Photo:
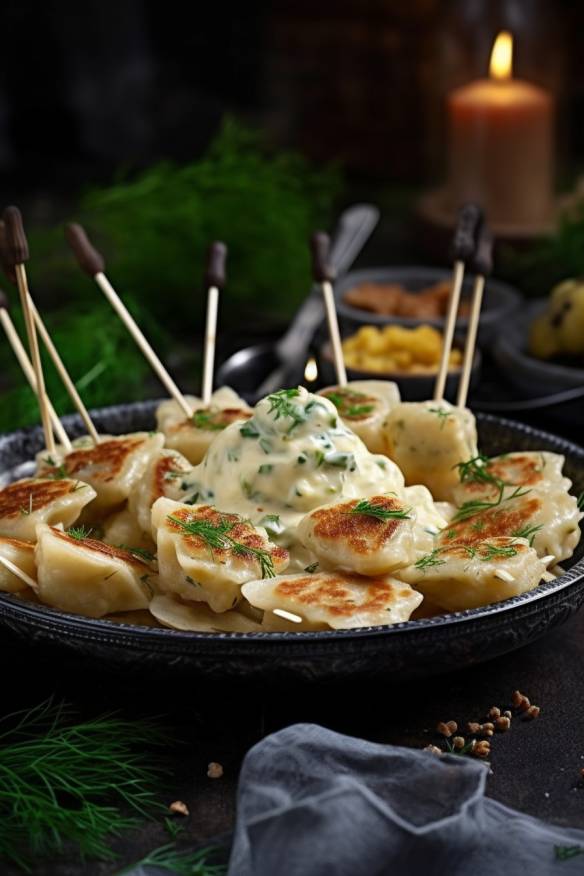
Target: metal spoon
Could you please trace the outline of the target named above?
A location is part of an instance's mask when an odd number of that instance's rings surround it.
[[[293,319],[287,331],[278,342],[261,344],[242,349],[227,359],[218,371],[217,383],[230,385],[237,390],[251,396],[262,397],[284,386],[290,369],[306,359],[309,346],[316,329],[324,317],[324,310],[320,290],[316,285],[311,291]],[[335,271],[337,277],[347,271],[371,234],[379,219],[379,211],[374,205],[360,204],[346,209],[340,216],[331,245],[330,262]]]

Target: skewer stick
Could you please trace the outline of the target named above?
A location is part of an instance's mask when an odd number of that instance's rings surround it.
[[[443,399],[449,367],[449,362],[464,276],[466,260],[471,257],[475,250],[475,242],[476,230],[482,219],[481,211],[476,205],[470,204],[464,206],[459,213],[457,226],[454,237],[453,246],[454,261],[452,283],[443,338],[442,353],[435,385],[434,400],[439,402]]]
[[[6,558],[0,555],[0,563],[17,577],[31,588],[36,591],[38,588],[37,582],[21,569],[9,560]]]
[[[326,233],[317,231],[312,235],[311,242],[313,274],[315,282],[320,285],[324,302],[334,363],[338,385],[344,387],[347,383],[347,378],[339,329],[332,283],[335,277],[334,270],[329,262],[330,238]]]
[[[473,287],[470,314],[468,324],[462,369],[458,390],[457,401],[457,406],[461,408],[465,407],[467,399],[476,345],[484,289],[486,278],[492,271],[492,256],[493,238],[487,226],[483,225],[479,233],[479,237],[475,255],[473,259],[472,266],[476,274]]]
[[[7,309],[8,303],[6,296],[0,290],[0,320],[8,341],[23,372],[33,392],[37,393],[37,388],[34,370]],[[54,431],[60,443],[68,454],[72,449],[72,445],[52,404],[48,398],[49,413]]]
[[[76,408],[94,444],[99,443],[100,438],[97,430],[91,419],[90,415],[78,392],[76,387],[67,370],[55,346],[35,305],[31,300],[30,305],[37,329],[71,400]]]
[[[29,256],[28,244],[23,227],[21,213],[17,207],[11,206],[4,209],[3,218],[5,223],[6,245],[6,258],[9,265],[14,268],[21,304],[23,311],[32,363],[37,387],[37,394],[46,447],[50,454],[55,454],[55,444],[48,407],[48,403],[40,353],[34,320],[30,306],[30,295],[24,262],[28,260]]]
[[[126,327],[152,368],[171,396],[175,399],[187,418],[192,417],[193,411],[181,392],[167,371],[104,273],[105,265],[103,257],[93,246],[89,240],[82,226],[72,222],[66,228],[66,237],[82,269],[92,277],[104,293],[106,297]]]
[[[219,241],[214,241],[209,248],[207,266],[205,277],[205,286],[207,290],[207,304],[202,385],[202,400],[205,407],[209,406],[212,394],[214,370],[219,290],[223,290],[225,283],[225,262],[227,251],[225,244]]]

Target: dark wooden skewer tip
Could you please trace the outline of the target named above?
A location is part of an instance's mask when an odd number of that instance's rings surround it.
[[[22,220],[22,216],[18,207],[14,206],[7,206],[3,212],[3,217],[5,229],[5,243],[3,255],[7,267],[13,268],[26,262],[29,258],[29,251],[28,244]]]
[[[476,249],[472,261],[472,269],[476,274],[486,277],[491,274],[493,267],[493,256],[494,238],[488,226],[485,223],[480,230]]]
[[[13,265],[9,264],[9,261],[7,253],[6,228],[4,221],[0,219],[0,265],[7,278],[12,284],[16,285],[17,283],[16,273]]]
[[[102,255],[93,245],[90,241],[83,227],[77,223],[68,223],[65,228],[65,236],[81,268],[93,278],[99,273],[105,272],[105,261]]]
[[[483,221],[483,210],[476,204],[470,203],[464,205],[460,210],[458,214],[457,223],[453,238],[452,247],[452,255],[454,259],[465,262],[472,257],[476,249],[478,235]]]
[[[208,251],[206,269],[204,277],[205,287],[209,288],[214,286],[221,290],[225,287],[226,281],[226,272],[225,268],[227,253],[227,246],[222,241],[215,241],[210,244]]]
[[[335,272],[329,260],[330,244],[330,239],[328,234],[322,231],[316,231],[311,237],[310,242],[312,257],[312,265],[313,277],[316,283],[331,282],[335,279]]]

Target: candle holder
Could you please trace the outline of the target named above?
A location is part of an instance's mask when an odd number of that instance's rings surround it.
[[[437,44],[442,58],[433,99],[447,111],[441,114],[439,139],[447,144],[446,158],[441,167],[442,184],[422,196],[418,205],[418,214],[425,224],[449,233],[455,224],[458,209],[463,202],[471,200],[482,206],[497,237],[515,241],[548,235],[555,229],[558,211],[555,195],[556,127],[555,108],[561,75],[559,65],[548,61],[556,55],[557,36],[551,23],[549,5],[538,1],[528,3],[510,0],[510,2],[469,4],[452,2]]]

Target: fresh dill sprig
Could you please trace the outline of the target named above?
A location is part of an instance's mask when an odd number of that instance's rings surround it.
[[[244,423],[240,428],[240,433],[243,437],[250,438],[259,438],[260,434],[259,430],[255,424],[252,419]]]
[[[171,515],[167,518],[181,527],[185,533],[200,538],[210,550],[230,550],[238,556],[250,556],[256,559],[259,564],[262,578],[268,578],[275,577],[275,572],[273,560],[269,551],[264,549],[252,547],[236,540],[229,535],[230,531],[234,528],[235,523],[222,517],[218,523],[214,524],[207,520],[197,520],[185,521]]]
[[[423,571],[429,568],[442,565],[446,563],[446,561],[440,558],[441,548],[434,548],[431,553],[422,557],[415,563],[415,567]]]
[[[226,428],[226,424],[221,422],[217,422],[216,417],[219,412],[211,409],[199,409],[194,412],[192,416],[192,423],[197,428],[208,431],[220,431]]]
[[[525,495],[531,491],[518,486],[510,495],[504,497],[504,483],[499,487],[499,493],[496,499],[492,501],[478,499],[465,502],[458,508],[456,513],[451,519],[450,524],[461,522],[466,520],[478,514],[499,506],[504,501],[508,501]]]
[[[161,773],[148,762],[152,755],[137,753],[136,746],[147,747],[164,744],[164,734],[151,723],[126,721],[113,715],[105,715],[92,720],[75,722],[65,707],[47,702],[28,711],[13,714],[0,721],[0,859],[10,861],[30,873],[32,863],[44,857],[61,855],[69,843],[75,843],[82,858],[112,859],[117,857],[111,848],[111,838],[138,824],[138,816],[149,817],[161,810],[154,793]]]
[[[482,454],[479,454],[465,462],[459,463],[454,467],[458,469],[459,478],[461,483],[480,483],[491,484],[500,489],[502,485],[505,486],[505,482],[491,473],[488,468],[489,458]]]
[[[361,514],[375,518],[381,521],[386,521],[392,519],[411,519],[410,509],[390,509],[365,499],[359,501],[349,513],[352,514]]]
[[[562,846],[554,845],[554,853],[557,860],[563,861],[571,859],[584,853],[584,846]]]
[[[139,868],[143,869],[149,867],[165,870],[177,876],[223,876],[226,872],[226,866],[221,864],[214,864],[209,861],[215,851],[212,846],[195,852],[176,849],[174,843],[169,843],[152,851],[139,861],[120,871],[116,876],[122,876]]]
[[[65,479],[69,478],[69,474],[63,462],[54,469],[54,470],[47,474],[47,478],[56,480]]]
[[[178,837],[181,832],[185,830],[185,825],[176,820],[168,816],[164,818],[164,827],[169,836],[174,840]]]
[[[461,748],[457,749],[453,744],[450,739],[445,739],[446,753],[451,754],[458,756],[464,756],[471,755],[472,752],[477,742],[473,739],[468,742]]]
[[[436,415],[440,421],[440,429],[443,429],[448,419],[452,416],[451,412],[441,408],[435,407],[426,409],[430,412]]]
[[[533,546],[534,540],[536,535],[543,527],[543,525],[531,525],[527,524],[511,532],[512,537],[527,539],[530,545]]]
[[[317,570],[319,567],[319,563],[318,561],[311,564],[304,568],[304,571],[310,574],[314,574]]]
[[[150,563],[155,562],[156,558],[154,554],[146,549],[138,547],[134,547],[123,544],[119,544],[118,548],[132,554],[146,563]]]
[[[92,529],[88,529],[82,525],[77,527],[71,527],[66,530],[66,534],[70,537],[76,540],[81,541],[90,538],[93,531]]]
[[[291,419],[292,423],[287,431],[289,433],[297,426],[306,421],[306,415],[304,410],[290,400],[297,397],[301,394],[298,389],[292,388],[290,389],[284,389],[269,395],[268,399],[270,406],[268,413],[275,413],[274,419],[287,418]]]

